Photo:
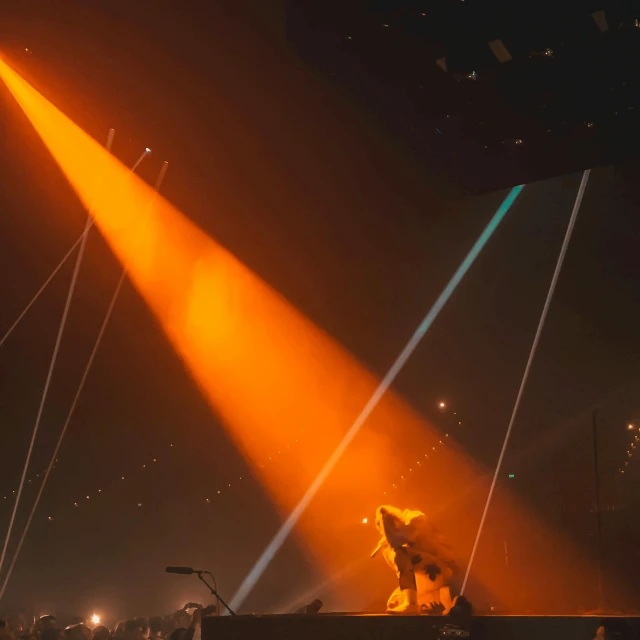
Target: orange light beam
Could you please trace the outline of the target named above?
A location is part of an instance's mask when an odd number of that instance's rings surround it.
[[[377,381],[353,357],[162,197],[157,198],[151,210],[146,210],[152,189],[140,179],[128,176],[126,168],[4,63],[0,61],[0,75],[83,204],[96,203],[92,211],[100,231],[119,261],[127,266],[133,284],[152,311],[178,355],[246,458],[251,462],[281,511],[289,512],[299,498],[303,487],[317,475],[324,461],[343,436],[347,425],[363,404]],[[310,450],[290,461],[292,468],[263,469],[259,466],[266,452],[277,448],[277,444],[298,439],[302,430],[310,444]],[[372,476],[376,467],[383,467],[384,447],[379,446],[389,429],[380,427],[380,432],[371,436],[354,458],[364,476]],[[387,409],[376,412],[385,426],[396,422],[392,402]],[[372,494],[388,484],[383,471],[368,487]],[[95,179],[98,172],[105,172],[108,188]]]

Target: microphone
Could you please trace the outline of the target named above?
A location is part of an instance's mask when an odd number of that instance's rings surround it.
[[[198,577],[207,587],[213,596],[214,595],[219,602],[224,605],[231,615],[235,616],[236,615],[219,595],[216,590],[215,583],[215,579],[212,573],[208,571],[195,569],[191,567],[177,566],[169,566],[165,568],[165,572],[169,573],[186,575],[197,574]],[[203,574],[208,574],[213,578],[214,586],[209,585],[203,576]],[[191,605],[195,603],[187,603]],[[323,606],[321,602],[319,606]]]
[[[199,572],[190,567],[178,566],[169,566],[165,568],[165,572],[170,573],[189,575],[195,573]]]

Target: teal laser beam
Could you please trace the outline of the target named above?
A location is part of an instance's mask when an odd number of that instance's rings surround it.
[[[524,184],[512,188],[450,280],[378,386],[361,412],[309,488],[268,545],[241,584],[231,602],[231,609],[236,610],[241,606],[289,535],[347,448],[393,382],[435,320],[494,232],[504,218],[523,189]]]

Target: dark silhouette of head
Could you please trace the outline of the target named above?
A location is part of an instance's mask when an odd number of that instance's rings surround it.
[[[110,630],[106,626],[100,625],[94,628],[91,635],[91,640],[110,640]]]

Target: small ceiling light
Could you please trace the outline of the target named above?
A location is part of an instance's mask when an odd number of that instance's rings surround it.
[[[535,50],[530,52],[530,57],[543,58],[553,58],[554,52],[552,49],[548,47],[542,50]]]

